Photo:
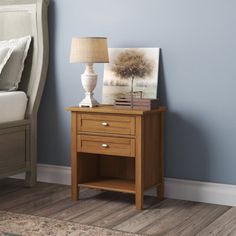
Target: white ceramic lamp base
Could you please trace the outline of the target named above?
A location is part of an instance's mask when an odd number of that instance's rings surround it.
[[[85,95],[86,95],[84,99],[80,102],[79,106],[82,107],[94,107],[99,105],[99,104],[93,96],[93,90],[95,89],[97,82],[97,76],[94,71],[93,69],[93,65],[94,64],[90,63],[88,64],[87,64],[85,72],[81,76],[81,80],[83,87],[86,92]]]
[[[79,107],[94,107],[99,105],[99,104],[95,98],[93,97],[93,93],[86,93],[86,97],[80,102]]]

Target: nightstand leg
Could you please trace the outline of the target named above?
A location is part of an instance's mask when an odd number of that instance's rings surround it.
[[[77,141],[77,116],[75,112],[72,112],[71,121],[71,141],[72,139],[71,148],[71,187],[72,200],[77,201],[79,198],[78,178],[78,166]]]
[[[72,200],[75,201],[79,200],[79,190],[81,189],[77,188],[73,188],[75,189],[72,189]]]
[[[79,198],[79,193],[78,182],[78,178],[77,165],[78,165],[77,161],[73,160],[72,163],[72,168],[71,183],[71,188],[72,200],[77,201]]]
[[[143,197],[143,192],[136,192],[135,199],[136,209],[141,210],[142,210],[143,206],[143,201],[144,195]]]
[[[164,183],[163,183],[157,186],[157,199],[160,201],[164,200]]]
[[[161,159],[160,165],[160,169],[159,171],[161,180],[161,184],[157,186],[157,197],[159,201],[165,200],[164,199],[164,113],[161,113],[160,126],[161,130],[160,139],[160,161]]]
[[[79,198],[79,192],[78,183],[79,182],[75,181],[72,180],[71,192],[72,196],[72,200],[77,201]]]
[[[143,119],[141,116],[137,116],[139,117],[136,117],[136,148],[135,167],[135,186],[136,196],[135,194],[136,202],[136,208],[141,210],[143,207],[144,184],[144,160],[143,162],[144,156],[144,128]]]

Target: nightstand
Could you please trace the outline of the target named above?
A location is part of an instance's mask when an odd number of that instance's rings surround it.
[[[72,189],[72,200],[79,200],[79,188],[82,187],[121,192],[135,194],[136,204],[136,209],[142,209],[144,191],[153,187],[157,187],[157,196],[159,200],[163,200],[164,190],[163,161],[163,130],[165,106],[154,110],[118,109],[112,106],[101,106],[92,108],[69,107],[67,110],[71,111],[71,143]]]

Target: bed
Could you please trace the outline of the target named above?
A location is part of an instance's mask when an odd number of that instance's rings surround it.
[[[46,78],[48,63],[48,25],[47,18],[48,0],[0,0],[0,41],[30,35],[32,36],[32,40],[28,54],[25,63],[19,90],[14,92],[0,92],[0,169],[0,178],[4,178],[19,173],[25,172],[25,182],[27,186],[33,186],[36,181],[37,145],[37,114],[44,86]]]
[[[8,92],[0,91],[0,113],[1,111],[0,120],[0,124],[4,123],[17,121],[22,120],[24,119],[27,106],[28,99],[26,93],[22,91],[18,91]]]

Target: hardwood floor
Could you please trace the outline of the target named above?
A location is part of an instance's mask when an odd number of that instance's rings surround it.
[[[133,194],[128,194],[100,191],[88,189],[81,189],[80,196],[81,200],[77,202],[73,202],[70,197],[70,187],[62,185],[43,183],[38,183],[34,188],[25,188],[23,181],[12,179],[0,180],[0,210],[46,217],[92,225],[113,229],[150,235],[185,236],[199,235],[197,236],[214,235],[224,236],[229,235],[236,236],[236,208],[232,207],[210,204],[192,202],[170,199],[166,199],[159,203],[155,197],[145,197],[145,209],[141,211],[135,209]]]

